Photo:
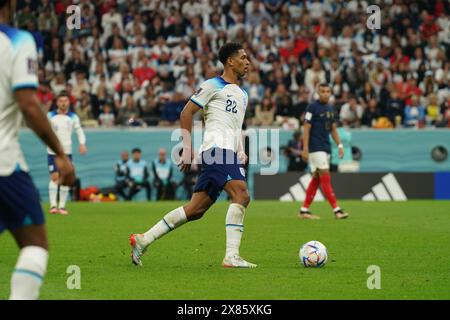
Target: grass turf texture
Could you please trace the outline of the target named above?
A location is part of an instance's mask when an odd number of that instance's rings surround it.
[[[378,202],[342,201],[342,205],[352,214],[348,220],[335,220],[327,203],[315,203],[311,209],[323,218],[317,221],[298,220],[296,216],[299,204],[267,201],[253,201],[247,211],[241,254],[244,258],[259,265],[257,269],[228,269],[221,267],[225,246],[224,221],[228,203],[220,202],[214,205],[203,219],[185,225],[154,243],[144,257],[142,268],[133,266],[130,261],[129,234],[145,231],[160,219],[164,213],[180,205],[180,202],[138,203],[69,203],[70,216],[51,215],[46,214],[50,245],[50,257],[48,271],[41,293],[41,299],[450,299],[450,203],[442,201],[412,201],[400,203]],[[0,237],[0,300],[8,297],[11,272],[17,259],[18,250],[9,233],[5,232]],[[329,253],[328,263],[323,269],[308,269],[299,265],[298,251],[301,245],[310,240],[319,240],[327,246]],[[68,277],[66,270],[72,264],[81,268],[81,290],[68,290],[66,284]],[[367,289],[367,267],[376,264],[381,268],[381,290]]]

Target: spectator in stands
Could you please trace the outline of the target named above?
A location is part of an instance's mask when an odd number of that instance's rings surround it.
[[[404,104],[403,100],[398,97],[397,91],[393,90],[390,93],[390,97],[387,101],[385,108],[385,113],[388,118],[393,125],[397,127],[401,125],[403,117],[404,108]]]
[[[321,83],[324,83],[326,80],[325,75],[325,71],[323,70],[319,59],[314,59],[312,65],[312,67],[306,70],[305,79],[305,85],[307,88],[309,92],[315,92],[316,87]]]
[[[128,160],[129,162],[129,155],[127,151],[123,151],[121,154],[121,159],[117,161],[114,167],[115,177],[115,187],[116,193],[120,195],[124,200],[130,200],[128,197],[128,190],[129,181],[127,180],[129,175]]]
[[[360,104],[359,105],[355,96],[351,96],[348,102],[341,106],[339,117],[345,127],[346,126],[353,128],[355,128],[360,127],[363,114],[363,108]]]
[[[144,125],[144,123],[140,118],[139,110],[136,106],[136,104],[132,96],[128,95],[125,100],[125,106],[120,109],[118,115],[117,119],[117,123],[122,125],[129,126],[140,126]]]
[[[89,83],[86,78],[86,74],[83,72],[78,72],[77,71],[76,76],[74,81],[71,81],[72,85],[72,94],[75,98],[80,99],[81,99],[83,91],[84,92],[90,92],[90,87]]]
[[[147,200],[150,201],[151,199],[151,188],[150,184],[148,180],[149,174],[146,161],[141,159],[141,149],[135,147],[132,151],[132,159],[128,160],[127,164],[128,170],[128,175],[127,179],[129,184],[129,190],[128,199],[130,200],[143,188],[145,189],[146,193]]]
[[[106,102],[103,106],[102,111],[99,116],[99,124],[101,127],[105,127],[109,128],[114,126],[115,124],[115,116],[113,112],[112,111],[111,105],[107,103]]]
[[[444,107],[443,116],[443,121],[440,123],[444,124],[441,126],[446,127],[450,128],[450,97],[448,97]]]
[[[226,42],[234,40],[242,42],[252,62],[254,74],[261,79],[249,89],[250,100],[260,103],[255,92],[269,92],[271,96],[282,83],[291,97],[295,113],[299,104],[299,88],[305,86],[309,93],[308,102],[314,98],[312,94],[317,83],[326,81],[332,84],[337,109],[346,101],[344,88],[358,96],[358,101],[365,109],[372,98],[377,98],[381,117],[389,117],[393,124],[400,124],[405,111],[397,109],[399,103],[410,104],[411,95],[417,95],[422,105],[427,104],[427,96],[436,95],[440,106],[449,96],[450,45],[449,8],[448,1],[416,0],[412,6],[405,0],[384,2],[381,30],[365,29],[365,2],[349,1],[256,0],[223,2],[217,1],[168,1],[135,0],[101,1],[96,5],[88,1],[79,0],[82,13],[81,30],[67,30],[65,23],[66,11],[69,1],[18,1],[17,23],[19,27],[28,28],[35,39],[39,52],[39,82],[50,81],[53,96],[63,89],[71,91],[75,101],[83,90],[92,94],[92,115],[98,120],[101,106],[107,101],[114,101],[113,112],[119,112],[120,107],[124,107],[128,95],[132,95],[141,113],[145,105],[140,102],[146,90],[140,86],[148,80],[156,96],[156,103],[164,108],[167,102],[173,102],[173,91],[182,92],[184,103],[205,79],[218,75],[222,67],[217,58],[218,48]],[[247,117],[256,116],[256,107],[249,105]],[[442,121],[431,120],[426,125],[442,125]],[[79,72],[85,75],[80,83],[76,82]],[[393,91],[397,91],[395,100],[390,98]],[[285,122],[276,122],[278,127]]]
[[[138,87],[141,87],[142,83],[147,80],[149,81],[153,79],[157,74],[154,68],[150,67],[149,64],[148,58],[144,55],[142,58],[138,67],[134,69],[133,74],[136,80]]]
[[[259,126],[272,126],[274,121],[274,117],[276,108],[275,107],[270,99],[266,97],[265,99],[264,97],[261,103],[256,105],[255,110],[255,116],[254,116],[252,121],[252,125]]]
[[[112,34],[114,26],[115,26],[120,29],[119,30],[120,34],[124,34],[123,19],[122,15],[119,11],[118,13],[116,6],[114,4],[110,6],[109,11],[105,13],[102,15],[101,24],[102,28],[104,31],[104,37],[108,37]]]
[[[178,125],[180,114],[183,109],[186,102],[182,94],[178,92],[175,92],[171,99],[167,100],[163,107],[161,116],[161,120],[159,123],[160,126],[173,126]]]
[[[440,121],[441,121],[442,118],[441,111],[440,105],[439,107],[437,96],[435,94],[431,94],[427,97],[426,114],[426,123],[429,125],[434,125]]]
[[[55,77],[51,80],[50,85],[52,91],[55,95],[59,95],[60,92],[65,90],[66,88],[66,83],[64,73],[60,72],[58,72]]]
[[[149,126],[157,126],[159,122],[160,118],[160,106],[156,98],[154,97],[150,97],[144,100],[143,99],[144,104],[141,108],[141,117],[145,123]]]
[[[275,93],[275,105],[276,109],[275,116],[275,120],[277,124],[283,126],[283,128],[290,128],[299,129],[299,117],[297,117],[292,101],[292,99],[285,87],[284,84],[278,84],[277,89]]]
[[[348,84],[343,79],[340,73],[336,73],[332,82],[331,87],[332,95],[334,96],[335,100],[335,105],[340,106],[345,103],[348,99],[348,94],[350,89]]]
[[[411,103],[407,105],[406,106],[404,112],[404,123],[405,127],[423,127],[425,120],[425,108],[420,104],[419,99],[418,97],[414,95],[411,99]]]
[[[261,83],[260,75],[256,72],[251,72],[248,76],[248,82],[244,87],[248,95],[249,99],[248,104],[249,102],[249,105],[255,104],[259,104],[261,102],[264,92],[264,87]]]
[[[167,31],[163,24],[163,20],[162,20],[161,16],[157,15],[153,20],[153,24],[149,27],[147,28],[146,37],[150,45],[154,45],[156,43],[157,39],[165,39],[166,35],[167,35]]]
[[[368,81],[366,81],[362,90],[359,90],[358,95],[358,102],[364,107],[366,107],[368,105],[369,101],[373,99],[377,99],[377,96],[370,82]]]
[[[376,98],[371,98],[368,103],[367,106],[364,110],[362,118],[361,123],[362,126],[373,127],[377,121],[380,116],[380,111],[378,107]]]
[[[84,91],[82,91],[80,97],[77,102],[75,106],[75,111],[77,114],[80,120],[81,125],[84,127],[98,127],[98,122],[94,118],[92,112],[91,100],[88,92]]]
[[[166,151],[163,147],[159,151],[159,157],[152,162],[153,175],[154,179],[153,184],[157,191],[156,200],[173,200],[175,193],[175,186],[172,180],[172,164],[170,160],[166,156]]]

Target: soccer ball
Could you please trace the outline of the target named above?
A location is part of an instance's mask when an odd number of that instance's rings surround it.
[[[315,268],[323,267],[326,263],[328,259],[328,253],[326,248],[321,242],[312,240],[308,242],[301,247],[299,253],[300,262],[303,266],[308,267],[317,267]]]

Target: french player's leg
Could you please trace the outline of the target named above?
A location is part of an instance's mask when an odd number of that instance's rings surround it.
[[[206,191],[198,191],[193,194],[191,199],[188,203],[173,210],[168,213],[158,222],[144,234],[132,234],[130,238],[130,243],[132,247],[132,251],[131,255],[132,261],[135,265],[142,265],[140,257],[145,253],[148,246],[156,240],[158,239],[189,221],[200,219],[203,215],[210,207],[215,202]]]
[[[229,181],[225,184],[224,189],[230,197],[231,203],[229,206],[226,217],[225,225],[226,231],[226,252],[222,264],[225,267],[255,268],[257,265],[246,261],[240,257],[239,250],[244,229],[244,218],[246,209],[250,201],[250,198],[246,182],[245,180],[233,180],[235,179]]]
[[[312,178],[307,188],[305,200],[300,210],[299,217],[299,218],[304,219],[318,219],[321,217],[311,214],[311,213],[309,209],[311,204],[313,201],[319,187],[320,183],[320,176],[318,170],[316,169],[312,174]]]
[[[32,300],[38,298],[40,289],[46,272],[48,259],[48,246],[46,233],[44,223],[44,215],[40,205],[37,191],[34,186],[30,177],[27,173],[20,171],[15,171],[12,175],[5,177],[0,177],[0,206],[2,209],[0,212],[0,232],[7,228],[10,231],[20,249],[19,257],[16,264],[11,280],[11,287],[10,300]]]
[[[349,215],[340,208],[337,202],[336,198],[331,182],[331,178],[329,168],[328,154],[324,152],[316,152],[311,158],[312,162],[314,159],[320,181],[320,185],[325,197],[333,209],[334,214],[337,219],[346,219]]]
[[[58,182],[59,176],[58,169],[55,162],[55,155],[48,154],[48,166],[50,177],[49,186],[49,188],[50,213],[55,214],[59,213],[58,212],[57,205],[57,199],[59,190],[58,189]]]
[[[307,188],[305,200],[300,210],[298,217],[301,219],[311,219],[313,220],[320,219],[320,217],[311,213],[309,209],[311,204],[313,201],[317,191],[320,185],[320,177],[319,172],[317,166],[321,166],[325,165],[317,162],[317,158],[314,153],[310,153],[309,158],[309,166],[312,173],[312,178]]]

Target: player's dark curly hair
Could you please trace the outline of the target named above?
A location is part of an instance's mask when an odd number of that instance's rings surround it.
[[[223,45],[219,50],[218,57],[219,55],[219,60],[224,66],[226,63],[227,59],[235,54],[241,49],[243,49],[243,48],[242,44],[234,42],[230,42]]]
[[[2,8],[5,4],[6,6],[6,2],[7,4],[8,0],[0,0],[0,8]]]

